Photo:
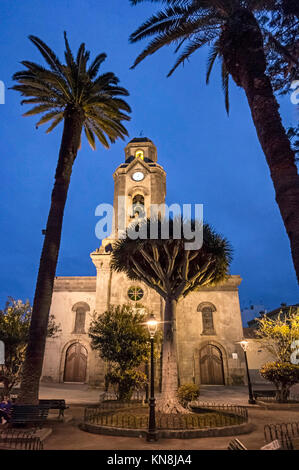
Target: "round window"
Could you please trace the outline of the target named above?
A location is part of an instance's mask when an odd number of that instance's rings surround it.
[[[132,286],[134,287],[130,287],[128,291],[128,296],[130,300],[134,301],[138,301],[142,299],[144,295],[143,289],[137,286]]]

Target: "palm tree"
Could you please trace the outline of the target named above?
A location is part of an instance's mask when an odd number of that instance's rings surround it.
[[[185,222],[180,219],[169,220],[169,239],[164,239],[162,232],[163,222],[157,219],[158,235],[157,239],[150,239],[151,229],[151,220],[140,222],[138,232],[146,232],[147,238],[131,239],[128,231],[126,238],[116,241],[113,246],[111,266],[113,270],[126,273],[130,280],[139,279],[160,295],[165,300],[165,308],[163,326],[162,371],[162,390],[161,397],[158,403],[158,411],[165,413],[171,413],[184,412],[177,399],[178,383],[176,329],[176,309],[178,301],[200,287],[216,284],[226,279],[231,259],[231,247],[227,240],[219,235],[207,224],[203,225],[203,243],[201,249],[185,250],[186,239],[184,235],[185,231],[184,226]],[[181,239],[177,237],[177,227],[179,227]],[[193,230],[196,223],[192,222]]]
[[[228,109],[228,80],[229,76],[245,91],[258,137],[268,164],[275,191],[276,199],[290,242],[293,261],[299,283],[299,176],[295,161],[295,154],[282,124],[277,101],[274,94],[268,70],[270,53],[266,55],[264,44],[283,55],[290,65],[296,65],[280,71],[285,83],[288,70],[298,70],[298,56],[291,53],[289,48],[280,43],[279,39],[286,37],[290,44],[290,34],[283,34],[282,29],[292,30],[293,38],[298,47],[298,30],[299,2],[294,0],[148,0],[167,3],[167,7],[152,16],[137,29],[130,37],[131,43],[146,38],[152,38],[147,46],[136,59],[133,68],[145,58],[166,45],[177,44],[176,52],[181,51],[179,57],[168,75],[172,74],[175,69],[199,49],[206,45],[211,45],[211,50],[208,64],[207,81],[216,58],[220,58],[222,62],[222,76],[226,97],[226,105]],[[283,63],[277,60],[271,63],[274,73],[278,74],[277,65]],[[130,0],[135,5],[147,0]]]
[[[97,55],[88,68],[87,65],[90,55],[84,44],[80,45],[76,58],[72,54],[65,32],[65,64],[61,63],[52,50],[40,39],[34,36],[28,36],[46,61],[48,68],[29,61],[21,62],[26,69],[14,74],[13,79],[19,83],[12,87],[26,97],[21,103],[36,105],[23,116],[29,116],[44,113],[36,126],[52,121],[47,133],[51,132],[62,120],[64,125],[54,185],[39,268],[34,299],[28,344],[22,379],[19,401],[23,403],[36,403],[38,399],[39,381],[41,376],[49,313],[52,298],[53,286],[59,250],[64,210],[73,166],[80,144],[83,127],[90,146],[95,149],[96,137],[106,149],[118,138],[124,139],[128,132],[121,122],[130,119],[126,113],[130,112],[130,106],[120,97],[128,95],[128,91],[118,85],[119,79],[111,72],[98,75],[100,66],[107,57],[104,53]]]

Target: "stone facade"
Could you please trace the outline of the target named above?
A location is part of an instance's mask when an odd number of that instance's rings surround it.
[[[110,268],[111,245],[118,232],[143,210],[148,215],[152,204],[162,205],[165,201],[166,191],[166,172],[157,162],[157,149],[149,139],[139,138],[131,141],[125,148],[125,161],[114,172],[114,206],[115,212],[112,236],[103,240],[101,247],[91,253],[91,258],[96,268],[96,275],[92,277],[57,277],[55,280],[51,311],[57,322],[61,324],[62,333],[56,338],[47,340],[42,380],[58,382],[69,381],[86,383],[103,386],[106,367],[95,351],[91,349],[88,334],[89,325],[93,314],[104,312],[109,304],[142,303],[147,310],[154,312],[158,319],[163,320],[164,302],[160,296],[141,282],[130,281],[124,274],[112,272]],[[245,373],[243,353],[238,343],[242,338],[243,332],[238,291],[242,279],[237,275],[232,275],[226,282],[213,288],[203,288],[196,292],[192,293],[179,303],[177,309],[178,361],[180,383],[217,384],[221,385],[238,384],[244,382]],[[157,211],[163,212],[162,206]],[[124,204],[121,209],[118,204]]]

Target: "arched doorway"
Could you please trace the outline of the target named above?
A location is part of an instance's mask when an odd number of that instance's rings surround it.
[[[86,379],[87,361],[88,353],[85,347],[78,342],[73,344],[67,349],[65,361],[64,382],[71,382],[84,383]]]
[[[213,344],[208,344],[200,350],[199,358],[200,366],[200,383],[207,385],[224,385],[224,378],[223,359],[221,350]]]

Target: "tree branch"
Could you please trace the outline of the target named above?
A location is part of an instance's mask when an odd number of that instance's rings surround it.
[[[133,267],[133,269],[136,274],[136,275],[140,276],[143,281],[151,288],[153,288],[159,293],[157,294],[161,295],[164,299],[166,295],[166,291],[164,291],[162,287],[158,285],[154,278],[146,274],[146,273],[136,261],[131,258],[133,265],[134,263],[135,269]]]

